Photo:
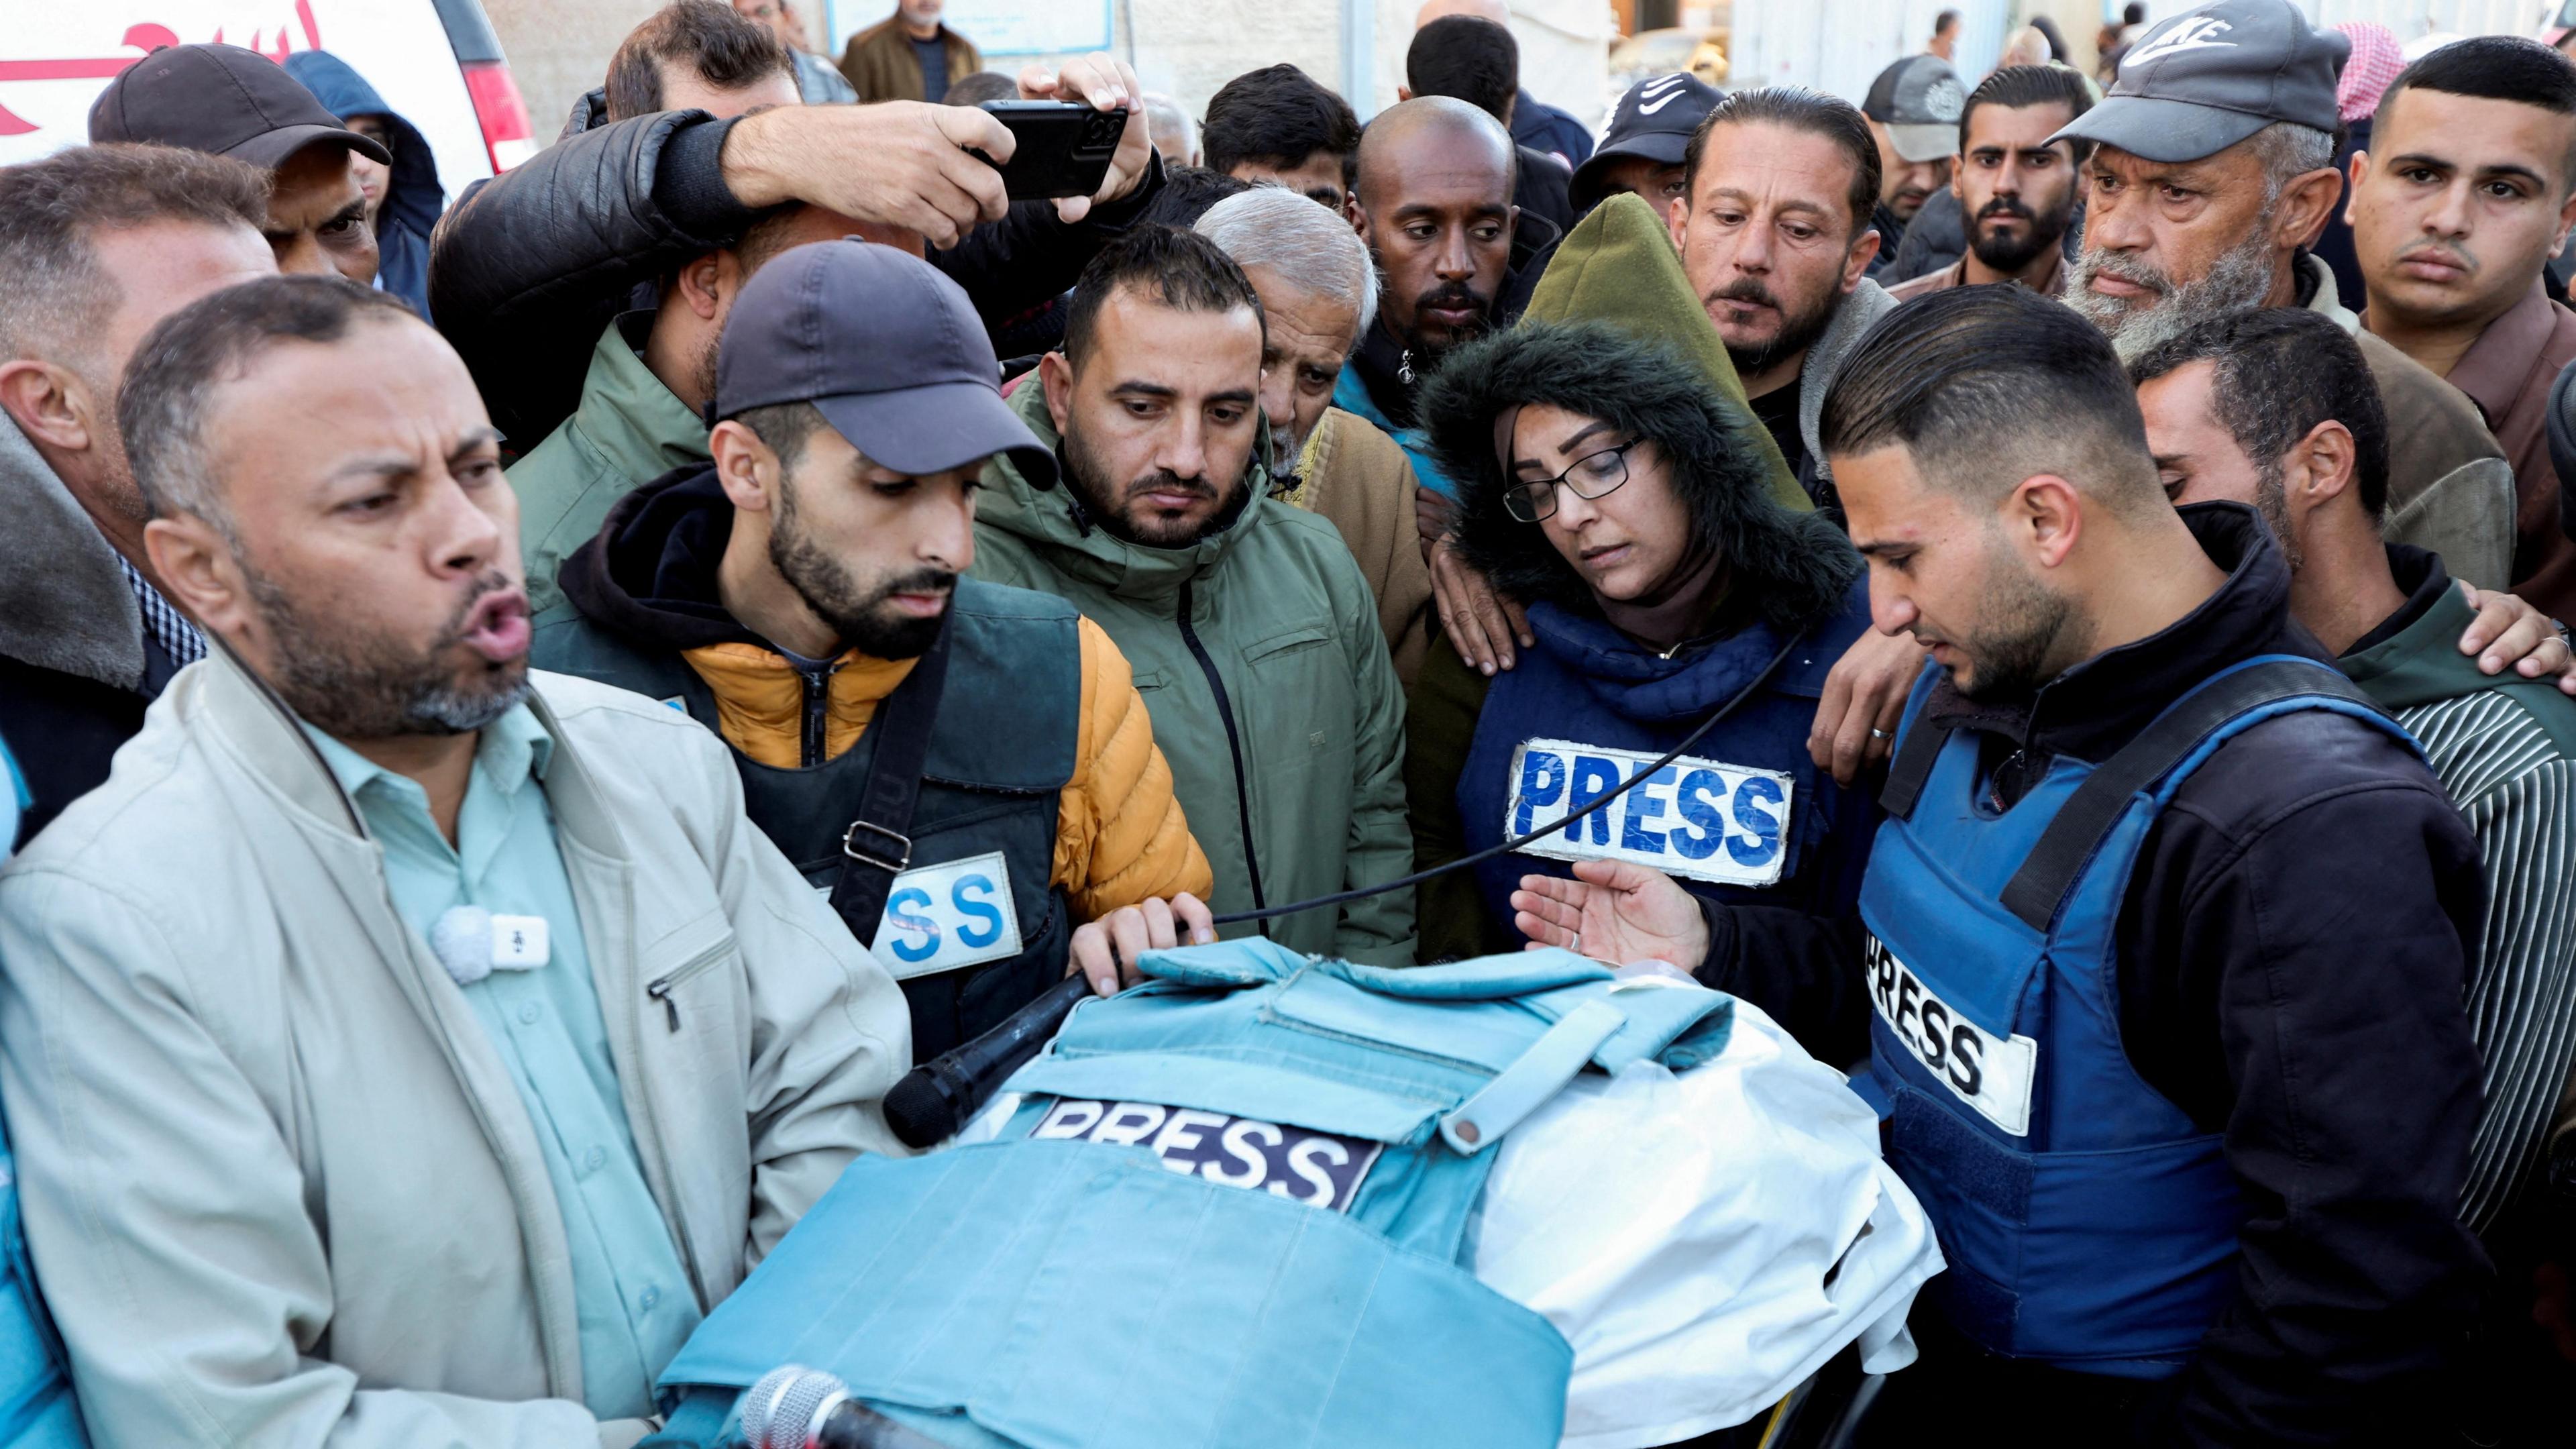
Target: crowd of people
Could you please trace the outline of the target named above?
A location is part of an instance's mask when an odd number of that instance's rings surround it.
[[[1193,117],[1106,55],[1002,77],[920,0],[820,60],[787,0],[673,0],[629,34],[552,146],[449,202],[420,135],[337,57],[190,44],[155,51],[106,85],[83,146],[0,171],[0,849],[2,1443],[632,1446],[660,1429],[662,1371],[855,1158],[902,1154],[882,1103],[902,1073],[997,1026],[1072,974],[1115,996],[1151,951],[1255,935],[1303,955],[1397,969],[1557,945],[1612,964],[1659,959],[1768,1016],[1879,1111],[1887,1161],[1931,1217],[1945,1261],[1856,1443],[1983,1425],[2009,1443],[2493,1445],[2557,1442],[2576,1359],[2576,650],[2576,317],[2552,268],[2576,225],[2576,62],[2535,40],[2460,39],[2353,90],[2355,39],[2278,0],[2219,0],[2149,27],[2133,7],[2098,83],[2046,44],[1970,84],[1954,69],[1955,11],[1862,99],[1654,76],[1620,99],[1599,138],[1524,90],[1501,3],[1423,5],[1399,103],[1371,117],[1289,64],[1234,77]],[[1059,99],[1126,116],[1095,194],[1011,202],[992,98]]]

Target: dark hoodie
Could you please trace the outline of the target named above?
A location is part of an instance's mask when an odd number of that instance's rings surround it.
[[[1443,863],[1483,844],[1502,814],[1497,776],[1522,736],[1561,735],[1610,749],[1662,752],[1739,693],[1745,700],[1690,753],[1792,776],[1782,877],[1771,887],[1695,883],[1694,890],[1762,917],[1795,916],[1800,927],[1850,914],[1877,811],[1865,792],[1845,793],[1815,772],[1804,746],[1826,671],[1868,623],[1860,560],[1830,522],[1808,510],[1765,434],[1746,413],[1731,365],[1709,331],[1651,214],[1635,199],[1613,199],[1575,228],[1519,328],[1460,348],[1423,389],[1420,405],[1434,451],[1462,486],[1456,534],[1461,551],[1500,588],[1528,601],[1536,646],[1512,674],[1485,682],[1437,648],[1415,697],[1407,763],[1419,867]],[[1617,630],[1538,526],[1512,519],[1501,502],[1507,479],[1496,445],[1497,418],[1508,408],[1543,401],[1610,422],[1622,437],[1653,439],[1668,460],[1697,537],[1723,562],[1726,597],[1709,632],[1677,650],[1656,650]],[[1425,956],[1512,947],[1501,898],[1522,870],[1563,872],[1559,863],[1512,855],[1484,871],[1481,892],[1454,875],[1424,886],[1420,902]],[[1775,656],[1778,669],[1746,692]]]
[[[430,146],[414,126],[387,106],[378,92],[347,63],[326,51],[300,51],[286,57],[284,69],[345,124],[355,116],[376,115],[385,118],[393,159],[386,194],[375,221],[379,253],[377,288],[405,299],[424,319],[428,318],[427,278],[430,237],[446,202]]]

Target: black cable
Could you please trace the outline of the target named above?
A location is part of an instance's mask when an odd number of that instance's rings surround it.
[[[1274,908],[1260,908],[1213,917],[1212,924],[1219,926],[1264,920],[1340,904],[1412,886],[1516,850],[1540,838],[1563,831],[1600,810],[1679,758],[1749,697],[1762,688],[1790,654],[1804,642],[1804,629],[1793,635],[1750,682],[1723,703],[1668,752],[1611,791],[1581,809],[1540,829],[1454,861],[1372,887],[1350,890]]]

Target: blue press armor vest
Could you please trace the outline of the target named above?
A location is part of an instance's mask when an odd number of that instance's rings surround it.
[[[692,1338],[661,1380],[674,1414],[655,1446],[713,1445],[739,1392],[784,1362],[828,1370],[876,1410],[941,1445],[1057,1449],[1242,1444],[1346,1449],[1549,1449],[1560,1437],[1573,1351],[1548,1322],[1478,1283],[1466,1266],[1469,1224],[1502,1137],[1588,1067],[1611,1071],[1650,1057],[1678,1072],[1719,1056],[1733,1024],[1731,998],[1687,987],[1620,985],[1599,964],[1556,950],[1395,971],[1303,956],[1250,939],[1145,955],[1146,986],[1079,1006],[1054,1043],[1008,1083],[1026,1097],[999,1139],[907,1160],[863,1156]],[[1051,1126],[1075,1121],[1101,1132],[1086,1141]]]
[[[1685,889],[1720,903],[1768,905],[1841,916],[1854,901],[1879,811],[1865,792],[1843,790],[1815,767],[1806,745],[1828,670],[1868,625],[1865,582],[1855,582],[1841,614],[1818,624],[1763,685],[1676,763],[1628,796],[1572,827],[1578,851],[1633,860],[1672,875]],[[1678,659],[1662,659],[1603,623],[1542,602],[1528,612],[1538,643],[1488,686],[1455,791],[1463,840],[1469,852],[1486,850],[1533,827],[1512,801],[1546,799],[1550,816],[1595,800],[1676,744],[1753,680],[1788,640],[1760,623]],[[1571,862],[1522,850],[1472,868],[1489,919],[1510,931],[1509,896],[1525,874],[1571,875]],[[1749,886],[1693,876],[1694,866],[1711,861],[1778,866],[1776,883]],[[1787,776],[1785,793],[1764,779],[1748,789],[1688,763],[1703,760]],[[1541,750],[1536,743],[1553,739],[1646,757],[1625,766],[1613,756]]]
[[[2061,754],[2029,794],[1998,815],[1985,805],[1976,733],[1929,730],[1918,717],[1934,675],[1928,672],[1909,705],[1884,799],[1888,810],[1861,892],[1872,1021],[1871,1083],[1889,1117],[1888,1158],[1931,1215],[1949,1268],[1925,1292],[1957,1330],[1988,1350],[2087,1372],[2152,1379],[2180,1371],[2231,1296],[2243,1208],[2221,1142],[2138,1076],[2122,1044],[2115,932],[2128,882],[2152,823],[2183,781],[2229,738],[2281,713],[2339,711],[2414,743],[2334,669],[2309,659],[2263,655],[2205,680],[2099,767]]]

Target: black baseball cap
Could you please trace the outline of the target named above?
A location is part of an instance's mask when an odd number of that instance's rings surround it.
[[[1919,53],[1888,65],[1874,80],[1861,109],[1866,117],[1884,126],[1899,157],[1911,164],[1953,157],[1960,145],[1959,124],[1965,108],[1966,90],[1951,64],[1937,56]]]
[[[2245,140],[2273,122],[2287,121],[2334,135],[2342,123],[2336,96],[2338,75],[2350,51],[2350,40],[2337,31],[2314,29],[2288,0],[2217,0],[2150,28],[2124,55],[2109,95],[2050,139],[2078,139],[2106,144],[2153,162],[2176,164],[2204,159]]]
[[[1648,78],[1634,85],[1621,97],[1603,140],[1592,156],[1574,170],[1570,185],[1570,200],[1578,213],[1599,202],[1607,164],[1623,157],[1642,157],[1663,166],[1681,165],[1692,134],[1725,93],[1685,71]]]
[[[329,142],[388,166],[392,156],[378,143],[349,129],[277,63],[252,50],[224,44],[191,44],[157,49],[113,79],[93,104],[88,120],[89,141],[156,143],[232,157],[272,171],[310,144]]]
[[[743,287],[722,328],[711,423],[763,406],[807,401],[854,447],[875,462],[912,477],[940,473],[998,453],[1010,452],[1034,487],[1054,486],[1055,458],[1002,399],[1000,369],[984,324],[961,286],[927,262],[891,247],[848,238],[790,248],[759,269]]]

